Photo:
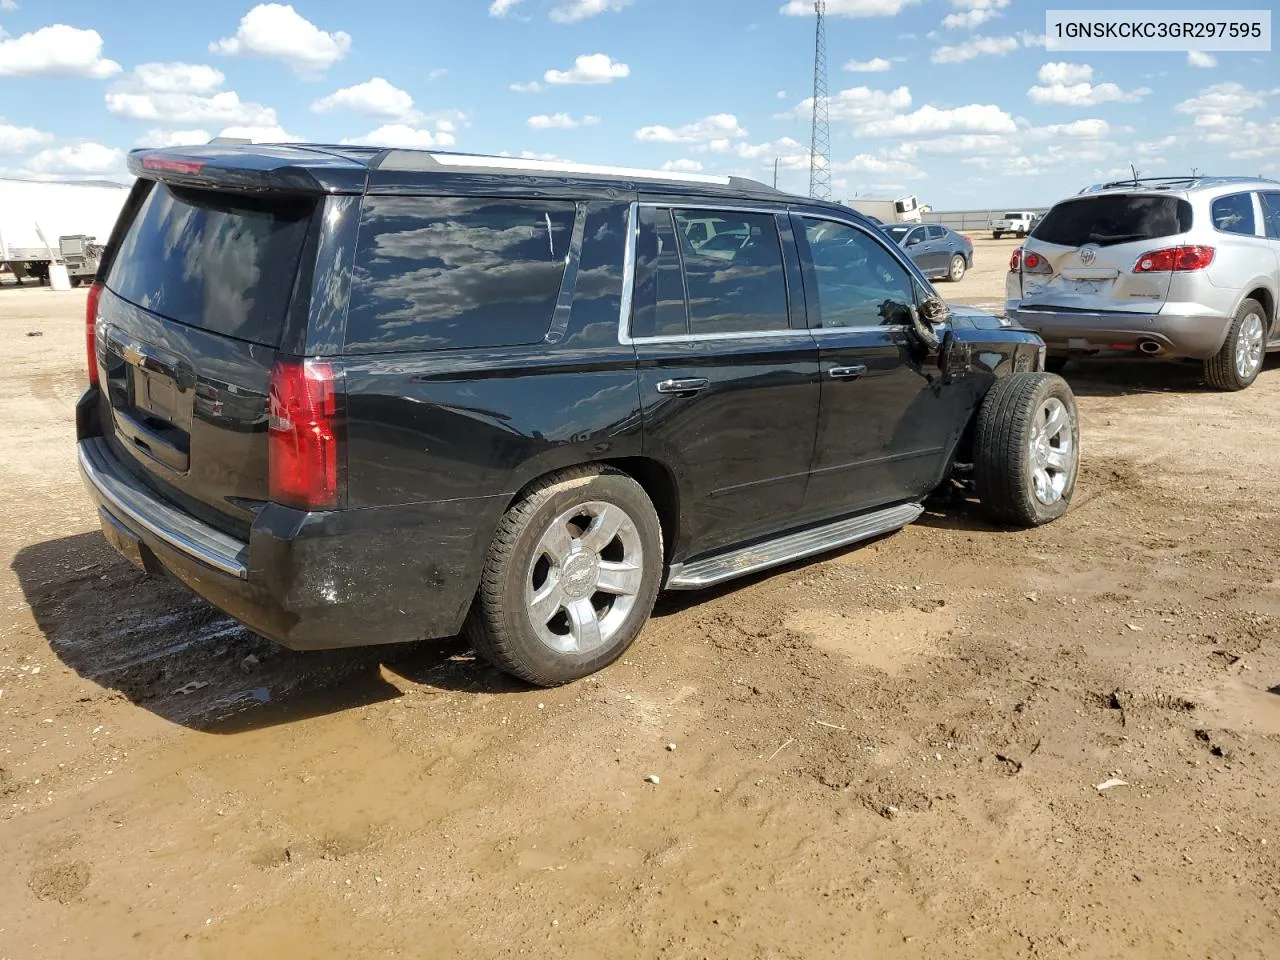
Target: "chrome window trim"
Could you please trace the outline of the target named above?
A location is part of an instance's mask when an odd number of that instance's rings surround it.
[[[810,338],[815,340],[824,336],[881,332],[892,333],[906,331],[905,324],[790,329],[784,330],[632,337],[629,330],[633,306],[640,208],[694,210],[808,217],[832,222],[860,231],[873,242],[879,241],[896,261],[907,270],[908,275],[928,286],[920,273],[894,249],[894,245],[879,240],[872,231],[861,225],[833,216],[820,216],[787,207],[770,207],[716,204],[690,204],[674,201],[632,201],[629,205],[624,252],[622,292],[619,315],[618,342],[623,345],[651,344],[655,345],[744,340]]]

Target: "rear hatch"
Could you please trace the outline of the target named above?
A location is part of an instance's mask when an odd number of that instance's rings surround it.
[[[130,203],[132,218],[111,255],[98,310],[97,349],[110,442],[124,465],[159,492],[224,531],[245,537],[256,509],[268,498],[268,385],[294,296],[299,275],[321,198],[302,194],[247,193],[158,182],[140,182],[141,202]]]
[[[1023,247],[1021,308],[1071,311],[1156,313],[1168,298],[1171,272],[1133,272],[1141,256],[1154,250],[1178,245],[1176,238],[1192,229],[1192,207],[1186,199],[1165,193],[1092,195],[1065,201],[1054,207],[1035,228]]]

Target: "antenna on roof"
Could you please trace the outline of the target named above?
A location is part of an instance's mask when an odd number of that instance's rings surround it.
[[[1135,166],[1131,162],[1131,169],[1133,177],[1133,182],[1135,187],[1138,185],[1139,173]]]

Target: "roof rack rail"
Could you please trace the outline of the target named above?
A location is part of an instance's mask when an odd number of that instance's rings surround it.
[[[1156,189],[1169,189],[1175,184],[1191,187],[1206,185],[1242,182],[1274,182],[1261,177],[1234,175],[1185,175],[1177,176],[1126,178],[1090,185],[1079,191],[1080,194],[1134,186],[1149,185]]]
[[[394,171],[431,171],[444,172],[449,170],[504,171],[512,174],[563,176],[609,177],[636,180],[648,180],[695,184],[712,184],[720,186],[749,186],[756,190],[774,190],[764,184],[747,178],[627,167],[519,157],[510,157],[405,149],[389,149],[371,165],[379,169]]]
[[[250,138],[232,137],[219,137],[212,138],[208,143],[210,144],[247,145],[252,145],[254,141]]]

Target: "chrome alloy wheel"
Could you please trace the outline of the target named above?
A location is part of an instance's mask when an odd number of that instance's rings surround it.
[[[1257,313],[1249,313],[1242,321],[1236,344],[1235,355],[1235,365],[1237,374],[1241,380],[1248,380],[1255,374],[1262,364],[1264,345],[1264,324],[1262,319]]]
[[[643,582],[644,558],[641,539],[634,520],[618,505],[594,500],[568,509],[555,518],[537,542],[527,575],[525,591],[526,608],[536,635],[547,646],[558,653],[590,654],[609,644],[635,606]]]
[[[950,278],[953,282],[957,282],[964,277],[966,269],[966,264],[964,259],[959,256],[955,256],[952,260],[950,272]]]
[[[1052,505],[1060,501],[1075,469],[1078,455],[1070,413],[1062,401],[1055,397],[1048,397],[1036,411],[1030,441],[1033,492],[1037,500],[1044,505]]]

